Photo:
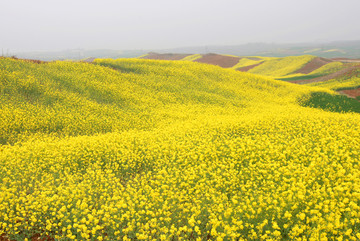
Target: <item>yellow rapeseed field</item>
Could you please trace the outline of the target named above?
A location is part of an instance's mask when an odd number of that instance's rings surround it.
[[[304,66],[309,62],[315,58],[315,56],[309,55],[304,55],[302,56],[292,56],[280,58],[273,58],[265,61],[265,62],[258,66],[248,71],[250,73],[258,74],[266,76],[271,76],[275,78],[280,77],[281,77],[292,74],[296,71],[300,69]]]
[[[57,240],[318,240],[360,240],[360,115],[356,113],[336,113],[306,106],[313,93],[320,92],[333,96],[334,92],[321,88],[296,85],[229,69],[186,61],[165,61],[132,59],[122,60],[97,59],[94,64],[65,62],[39,64],[5,58],[0,60],[0,236],[15,240],[29,240],[36,235]]]

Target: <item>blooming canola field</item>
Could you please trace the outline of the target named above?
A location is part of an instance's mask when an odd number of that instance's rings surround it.
[[[261,76],[188,61],[168,61],[129,59],[96,59],[93,64],[61,61],[39,64],[27,61],[2,58],[0,64],[0,236],[3,240],[30,240],[38,236],[50,240],[360,240],[360,115],[347,109],[341,110],[342,102],[336,103],[341,111],[334,112],[311,105],[314,94],[321,93],[337,101],[337,94],[329,89],[297,85]]]

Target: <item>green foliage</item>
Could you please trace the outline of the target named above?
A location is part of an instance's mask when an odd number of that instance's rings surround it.
[[[346,97],[347,96],[341,95],[335,95],[323,92],[316,92],[308,96],[301,98],[299,102],[302,106],[322,109],[327,111],[343,113],[344,112],[351,112],[360,113],[360,102],[354,99]]]

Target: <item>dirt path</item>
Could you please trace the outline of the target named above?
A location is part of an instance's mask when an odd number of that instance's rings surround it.
[[[255,57],[244,57],[247,59],[258,61],[263,59],[256,57]]]
[[[217,65],[224,68],[227,68],[235,66],[239,61],[242,58],[238,57],[228,56],[224,55],[212,54],[205,54],[207,55],[203,55],[203,57],[195,60],[194,62],[206,63],[208,64]]]
[[[236,69],[239,71],[246,72],[258,66],[264,62],[261,62],[256,64],[243,67]]]

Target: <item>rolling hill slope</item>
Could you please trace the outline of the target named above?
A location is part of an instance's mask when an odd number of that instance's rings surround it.
[[[225,105],[242,106],[258,103],[255,96],[259,89],[256,83],[266,80],[251,75],[238,73],[227,69],[225,78],[223,69],[205,65],[181,62],[177,63],[168,62],[132,60],[95,60],[96,64],[63,62],[53,62],[41,64],[11,59],[1,59],[2,77],[1,99],[2,107],[2,116],[14,120],[10,125],[4,122],[2,126],[2,143],[13,142],[24,133],[62,133],[66,135],[84,135],[110,132],[116,130],[124,130],[133,128],[154,127],[160,122],[157,118],[163,119],[158,114],[160,110],[164,111],[169,107],[206,105],[210,107],[221,107]],[[278,90],[291,87],[281,83],[275,83],[260,89],[269,88],[274,84]],[[237,85],[244,85],[252,90],[240,89]],[[267,98],[265,94],[262,99]]]
[[[0,138],[0,237],[4,240],[20,240],[40,238],[51,240],[221,240],[276,240],[352,238],[360,234],[359,220],[360,206],[360,132],[359,102],[339,95],[329,89],[293,84],[262,76],[190,61],[175,61],[131,59],[96,59],[91,63],[65,62],[37,63],[20,60],[0,58]],[[282,73],[291,71],[285,68]]]
[[[192,55],[170,54],[162,54],[152,53],[141,58],[154,59],[182,60],[200,62],[238,70],[242,72],[247,72],[261,75],[298,84],[308,84],[314,86],[320,86],[336,90],[340,93],[355,98],[359,96],[357,89],[360,85],[359,78],[357,73],[360,68],[358,60],[354,59],[341,58],[329,59],[308,55],[298,56],[291,56],[279,58],[271,57],[242,57],[214,54],[208,54],[202,55],[198,54]]]

